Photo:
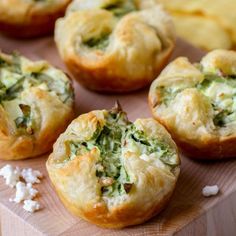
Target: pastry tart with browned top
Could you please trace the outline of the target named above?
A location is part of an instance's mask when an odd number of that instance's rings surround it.
[[[182,57],[177,59],[167,66],[160,75],[153,83],[150,90],[149,97],[150,107],[155,118],[163,124],[168,129],[179,146],[191,157],[201,159],[218,159],[232,157],[236,157],[236,57],[236,52],[224,50],[216,50],[209,53],[202,59],[200,63],[194,64],[190,63],[188,59]]]
[[[70,81],[66,75],[59,70],[54,68],[44,61],[33,62],[19,55],[7,55],[0,52],[0,151],[0,159],[11,160],[17,160],[36,156],[44,153],[50,150],[54,142],[62,131],[63,132],[68,124],[73,118],[73,106],[74,96]]]
[[[60,198],[68,210],[86,220],[103,227],[114,228],[119,228],[142,223],[158,213],[166,206],[173,192],[180,170],[180,163],[177,148],[171,137],[164,127],[152,118],[148,119],[138,119],[133,123],[128,120],[125,113],[118,106],[109,111],[105,110],[97,110],[80,116],[71,123],[67,129],[59,138],[54,145],[53,153],[49,157],[47,164],[47,169],[51,180]]]
[[[165,13],[160,5],[153,0],[99,0],[95,1],[87,0],[75,0],[70,5],[65,17],[57,21],[55,31],[55,40],[61,56],[67,66],[74,76],[81,84],[90,89],[98,91],[115,92],[124,92],[136,90],[144,87],[151,83],[166,64],[170,56],[175,44],[175,35],[173,25],[170,16]]]
[[[56,19],[63,16],[67,7],[71,0],[0,0],[0,32],[19,38],[35,37],[44,35],[49,34],[53,32]]]

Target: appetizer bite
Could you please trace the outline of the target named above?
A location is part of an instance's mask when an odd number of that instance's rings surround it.
[[[80,116],[71,123],[65,132],[59,138],[54,145],[54,149],[47,162],[47,169],[51,180],[60,198],[68,210],[86,220],[99,226],[110,228],[119,228],[144,222],[161,211],[169,201],[176,184],[180,169],[180,163],[177,148],[171,137],[164,127],[153,119],[138,119],[133,123],[128,120],[126,114],[118,106],[109,111],[105,110],[97,110]]]
[[[136,90],[144,87],[152,82],[166,64],[174,47],[175,41],[175,37],[173,25],[171,19],[154,0],[101,0],[97,1],[87,0],[75,0],[68,8],[66,16],[56,22],[55,35],[55,40],[61,56],[67,66],[74,76],[81,84],[90,89],[98,91],[113,92],[124,92]]]
[[[36,156],[44,153],[50,150],[54,142],[61,132],[65,130],[68,124],[73,118],[73,104],[74,96],[70,81],[64,73],[59,70],[54,68],[45,61],[32,62],[25,58],[18,55],[7,55],[0,52],[0,151],[0,159],[9,160],[17,160]]]
[[[71,0],[4,0],[0,2],[0,32],[19,38],[35,37],[53,33],[55,23],[56,19],[63,16],[67,7]]]
[[[224,50],[215,50],[206,55],[199,64],[191,64],[187,58],[178,58],[167,66],[151,86],[149,96],[150,107],[155,118],[167,128],[176,142],[186,153],[190,157],[201,159],[218,159],[230,157],[236,157],[236,151],[235,147],[236,143],[236,52]]]

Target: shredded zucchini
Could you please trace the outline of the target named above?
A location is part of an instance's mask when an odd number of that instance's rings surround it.
[[[79,156],[91,151],[92,149],[96,148],[100,154],[100,158],[96,165],[96,175],[101,184],[101,195],[109,197],[113,197],[129,193],[132,190],[133,182],[124,166],[122,156],[125,151],[129,151],[135,153],[136,155],[157,153],[156,158],[159,158],[162,162],[171,167],[175,166],[177,164],[173,158],[174,152],[173,148],[168,145],[162,140],[147,137],[143,131],[137,129],[127,118],[125,113],[118,106],[107,113],[105,125],[103,127],[99,126],[90,140],[84,140],[79,142],[71,141],[66,144],[70,154],[66,162],[75,158],[79,158]]]

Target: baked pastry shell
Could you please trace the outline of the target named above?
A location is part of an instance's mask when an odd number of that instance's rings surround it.
[[[90,192],[91,188],[95,184],[89,180],[93,174],[95,164],[97,160],[96,157],[96,151],[92,151],[87,154],[82,155],[62,165],[57,162],[60,154],[63,152],[60,147],[60,143],[65,141],[62,133],[59,139],[54,145],[54,151],[50,156],[46,164],[50,179],[59,197],[67,209],[75,215],[84,219],[101,227],[110,228],[121,228],[142,223],[148,220],[157,214],[166,207],[173,193],[178,177],[180,171],[179,166],[175,167],[171,173],[150,165],[136,157],[131,156],[127,157],[128,163],[126,167],[137,173],[137,185],[135,184],[132,194],[127,201],[116,204],[115,202],[111,209],[98,193],[95,195]],[[91,119],[88,117],[84,117],[84,119]],[[172,141],[170,145],[175,145]],[[160,188],[164,190],[156,190]],[[58,151],[55,152],[55,147]],[[177,156],[178,152],[176,147]]]
[[[176,128],[176,124],[172,124],[163,117],[156,112],[154,108],[158,99],[155,92],[155,88],[154,84],[163,76],[167,77],[172,76],[173,77],[172,73],[175,73],[174,68],[176,67],[179,71],[176,72],[176,77],[180,76],[181,70],[183,74],[185,69],[188,74],[191,68],[187,68],[183,59],[180,58],[173,62],[172,63],[173,66],[168,68],[168,65],[166,68],[163,75],[161,74],[153,83],[150,89],[149,94],[148,101],[153,117],[159,122],[167,129],[178,146],[186,156],[194,159],[205,160],[212,160],[234,158],[236,157],[236,132],[226,136],[218,134],[219,135],[214,135],[210,133],[201,136],[201,140],[189,140],[183,135],[177,133]],[[223,50],[214,50],[206,55],[202,62],[209,67],[210,72],[214,68],[219,68],[224,73],[228,74],[233,73],[231,69],[235,60],[235,52],[231,51]],[[198,80],[199,76],[198,74],[195,74],[195,79]],[[186,81],[189,79],[185,77]],[[185,75],[189,77],[189,74]]]
[[[173,194],[176,184],[173,185],[171,190],[165,195],[154,205],[150,206],[147,211],[142,211],[141,206],[132,204],[124,204],[112,210],[112,212],[109,212],[105,204],[97,204],[96,207],[92,206],[86,206],[86,210],[81,210],[66,197],[57,186],[56,180],[52,181],[54,180],[51,173],[50,178],[55,189],[57,194],[67,210],[68,210],[74,215],[82,218],[87,221],[100,227],[106,228],[117,229],[123,228],[128,226],[135,225],[143,223],[147,221],[151,218],[158,214],[166,207],[170,200]],[[60,175],[64,176],[65,172],[60,172]],[[75,167],[78,163],[74,163]],[[66,171],[70,172],[71,170]]]
[[[66,65],[71,72],[75,80],[85,87],[91,90],[102,92],[113,93],[111,92],[120,93],[134,91],[148,86],[152,81],[161,71],[168,62],[173,50],[174,46],[168,50],[163,57],[159,64],[156,65],[154,72],[152,76],[142,77],[138,78],[122,77],[117,74],[111,75],[110,68],[116,68],[116,62],[113,57],[101,64],[97,64],[96,66],[85,66],[86,62],[82,64],[78,58],[74,55],[63,59]]]
[[[218,138],[214,137],[211,138],[207,137],[203,140],[202,141],[201,145],[193,145],[196,143],[190,143],[186,141],[181,139],[181,137],[176,135],[169,129],[168,128],[169,125],[162,119],[153,112],[153,114],[154,118],[164,126],[165,126],[167,130],[171,133],[172,137],[175,141],[177,145],[180,149],[187,157],[198,160],[220,160],[224,159],[235,158],[236,156],[236,152],[235,148],[236,144],[236,135],[230,135],[232,136]],[[149,98],[149,106],[152,107],[153,105]]]
[[[159,15],[159,19],[162,24],[152,26],[153,22],[149,24],[152,17],[148,18],[150,11],[152,15],[155,15],[150,9],[133,13],[127,14],[114,26],[115,19],[111,13],[102,9],[98,9],[68,13],[64,19],[60,19],[56,22],[55,33],[55,41],[61,57],[76,80],[85,87],[92,90],[100,92],[115,92],[119,93],[137,90],[147,86],[153,81],[167,63],[173,51],[175,44],[175,36],[174,27],[170,18],[161,8],[154,5],[156,15]],[[102,22],[103,27],[106,27],[106,23],[111,29],[111,35],[109,39],[110,43],[106,50],[90,49],[86,48],[81,41],[84,33],[88,37],[85,33],[84,25],[77,26],[76,22],[89,22],[98,20]],[[137,23],[143,30],[142,34],[149,35],[141,40],[140,44],[134,44],[134,42],[138,42],[135,30],[131,30],[136,27]],[[96,31],[94,24],[92,30],[89,23],[89,28],[91,32]],[[76,27],[80,27],[81,33],[76,33]],[[137,14],[143,14],[139,16],[145,20],[138,21],[139,18]],[[151,45],[150,48],[146,46],[147,44]],[[102,21],[103,18],[107,19]]]
[[[35,8],[31,9],[31,11],[28,11],[24,17],[24,20],[21,19],[17,22],[18,21],[12,22],[10,15],[8,20],[6,17],[3,19],[0,18],[0,32],[12,37],[17,38],[32,38],[41,36],[45,36],[53,33],[56,20],[61,17],[64,16],[66,8],[71,1],[72,0],[67,0],[62,4],[49,11]],[[24,16],[18,16],[20,18]],[[18,6],[16,7],[20,7],[22,6]]]
[[[50,151],[52,148],[53,144],[58,137],[66,128],[71,121],[75,117],[74,106],[74,98],[68,103],[63,103],[58,97],[50,95],[47,91],[40,89],[36,87],[31,87],[27,92],[23,91],[25,100],[30,101],[30,105],[35,104],[40,113],[41,121],[39,131],[38,129],[32,134],[19,134],[15,132],[11,126],[10,118],[5,110],[1,104],[0,107],[0,159],[5,160],[19,160],[33,157],[38,156]],[[8,58],[9,61],[12,56],[4,54],[0,52],[3,58]],[[46,62],[41,62],[48,66],[48,68],[54,68]],[[73,89],[72,84],[68,75],[67,78],[69,81],[71,89]],[[59,72],[62,76],[64,72],[60,71]]]

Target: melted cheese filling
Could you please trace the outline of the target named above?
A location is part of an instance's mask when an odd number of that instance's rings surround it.
[[[217,75],[215,71],[214,73],[210,73],[203,75],[205,76],[204,80],[200,83],[196,84],[195,86],[201,93],[207,97],[212,105],[213,113],[214,111],[213,121],[216,127],[223,127],[228,124],[236,121],[236,76],[233,75],[229,76],[223,76]],[[161,98],[161,102],[167,107],[175,98],[177,94],[183,91],[188,88],[194,87],[189,85],[185,83],[177,83],[170,87],[161,86],[157,87],[157,91]]]
[[[34,108],[33,104],[31,104],[24,99],[23,92],[33,87],[36,87],[42,90],[48,91],[52,95],[58,97],[63,103],[67,103],[69,101],[73,98],[73,92],[67,79],[62,77],[62,73],[58,70],[51,68],[44,62],[32,62],[22,57],[15,55],[10,56],[12,57],[0,57],[0,105],[2,105],[7,114],[8,117],[12,124],[15,124],[15,127],[20,133],[33,134],[36,127],[34,124],[37,123],[38,117],[37,112]]]

